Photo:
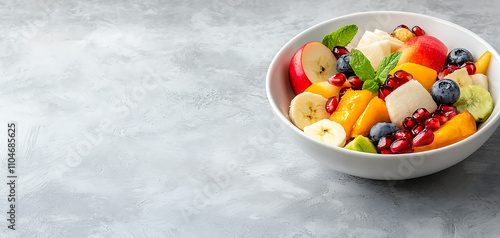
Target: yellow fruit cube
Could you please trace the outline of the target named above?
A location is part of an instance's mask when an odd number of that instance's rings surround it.
[[[353,127],[351,134],[351,137],[356,137],[360,135],[365,136],[365,137],[369,135],[370,130],[372,126],[379,122],[391,122],[385,102],[381,99],[376,96],[372,98],[364,111],[357,120]]]
[[[486,74],[486,72],[488,68],[489,62],[491,58],[491,52],[487,51],[476,61],[475,65],[476,67],[476,73],[479,74]]]

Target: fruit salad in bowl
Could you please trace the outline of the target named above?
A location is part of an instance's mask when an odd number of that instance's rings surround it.
[[[339,171],[367,178],[384,179],[401,179],[417,177],[444,169],[464,159],[482,145],[498,126],[499,111],[495,106],[500,78],[498,54],[489,44],[471,32],[459,26],[439,19],[417,14],[400,12],[368,12],[341,17],[315,26],[297,36],[284,46],[272,62],[267,76],[267,87],[268,97],[277,116],[300,146],[316,158]]]

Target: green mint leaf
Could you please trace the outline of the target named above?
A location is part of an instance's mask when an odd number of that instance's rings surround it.
[[[383,58],[381,62],[378,67],[376,74],[376,80],[382,85],[385,81],[390,72],[395,68],[401,56],[402,52],[398,51],[399,52],[394,52],[387,56]]]
[[[373,93],[377,93],[380,86],[380,84],[375,80],[365,80],[363,84],[362,89],[365,90],[371,91]]]
[[[370,80],[375,78],[375,72],[370,62],[366,56],[359,50],[355,49],[353,49],[350,56],[350,64],[353,69],[355,73],[359,78],[359,79],[363,81]]]
[[[357,33],[358,29],[359,28],[355,25],[349,25],[342,27],[335,31],[325,36],[322,41],[323,44],[332,50],[336,46],[347,46],[352,40]]]

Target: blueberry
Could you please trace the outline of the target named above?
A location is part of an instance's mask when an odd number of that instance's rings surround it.
[[[453,64],[460,66],[466,62],[475,62],[473,57],[471,53],[466,49],[462,48],[454,48],[448,55],[446,61],[446,65]]]
[[[434,101],[438,104],[452,104],[456,102],[459,98],[460,96],[460,89],[458,84],[454,81],[453,80],[444,78],[444,79],[439,80],[434,83],[431,89],[431,95]]]
[[[355,74],[350,64],[350,54],[343,54],[338,58],[336,68],[339,73],[344,73],[347,78],[351,77],[349,76],[354,76]]]
[[[389,135],[399,130],[399,129],[395,124],[386,122],[380,122],[376,124],[370,129],[370,131],[369,135],[371,142],[372,140],[373,144],[377,145],[380,138],[384,136]]]

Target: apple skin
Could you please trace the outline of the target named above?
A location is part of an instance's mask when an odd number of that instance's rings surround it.
[[[444,66],[447,58],[448,50],[445,44],[438,39],[432,36],[425,35],[412,38],[403,44],[397,51],[402,51],[401,57],[398,63],[398,66],[404,63],[410,62],[418,64],[436,70],[436,72],[440,72]]]
[[[296,95],[297,95],[305,91],[308,87],[312,85],[312,83],[308,78],[304,70],[302,62],[302,55],[304,48],[311,43],[307,43],[298,50],[294,55],[290,63],[289,69],[289,73],[291,85]]]

